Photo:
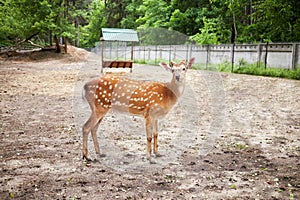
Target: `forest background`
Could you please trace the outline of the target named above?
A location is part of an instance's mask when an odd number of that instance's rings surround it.
[[[10,46],[17,47],[27,43],[43,47],[66,41],[76,46],[90,48],[100,41],[101,28],[105,27],[144,30],[148,28],[157,27],[177,31],[186,35],[194,42],[200,44],[243,43],[278,42],[300,42],[300,0],[294,0],[173,0],[0,0],[0,47],[6,47]]]

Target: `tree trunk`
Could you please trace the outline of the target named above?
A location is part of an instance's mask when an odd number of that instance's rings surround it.
[[[67,45],[68,41],[66,37],[64,37],[64,48],[66,54],[67,52]]]
[[[52,31],[49,31],[49,43],[51,47],[53,45],[52,36]]]
[[[56,45],[56,53],[61,53],[61,51],[58,38],[57,35],[54,35],[54,41]]]
[[[31,35],[27,38],[17,43],[16,46],[20,46],[19,45],[30,40],[34,37],[40,33],[38,32],[36,33],[35,33]]]

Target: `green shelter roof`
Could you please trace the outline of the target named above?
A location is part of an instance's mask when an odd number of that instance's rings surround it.
[[[103,38],[101,38],[101,40],[108,41],[120,41],[133,42],[137,42],[139,41],[138,36],[136,31],[132,29],[126,29],[108,28],[101,28],[102,32]]]

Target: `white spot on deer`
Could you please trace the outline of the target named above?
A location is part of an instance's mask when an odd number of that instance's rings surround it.
[[[109,86],[109,90],[112,90],[112,85],[110,84]]]
[[[104,81],[104,85],[107,85],[109,83],[106,81]]]

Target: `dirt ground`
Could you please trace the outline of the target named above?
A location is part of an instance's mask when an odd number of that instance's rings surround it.
[[[82,143],[81,127],[87,119],[90,113],[87,103],[81,98],[82,86],[88,80],[100,75],[100,60],[97,55],[71,47],[68,54],[58,56],[53,53],[34,53],[29,56],[5,57],[0,58],[0,105],[1,109],[0,142],[0,199],[300,199],[300,81],[193,70],[188,71],[186,90],[178,104],[159,125],[159,151],[162,156],[154,159],[156,163],[152,164],[146,161],[146,140],[143,119],[133,116],[120,115],[111,111],[103,121],[98,131],[101,151],[107,156],[89,163],[82,161],[81,147]],[[104,69],[108,73],[122,75],[137,79],[165,81],[170,79],[170,75],[158,66],[135,65],[132,75],[128,70]],[[89,138],[89,154],[92,159],[96,158],[91,138]]]

